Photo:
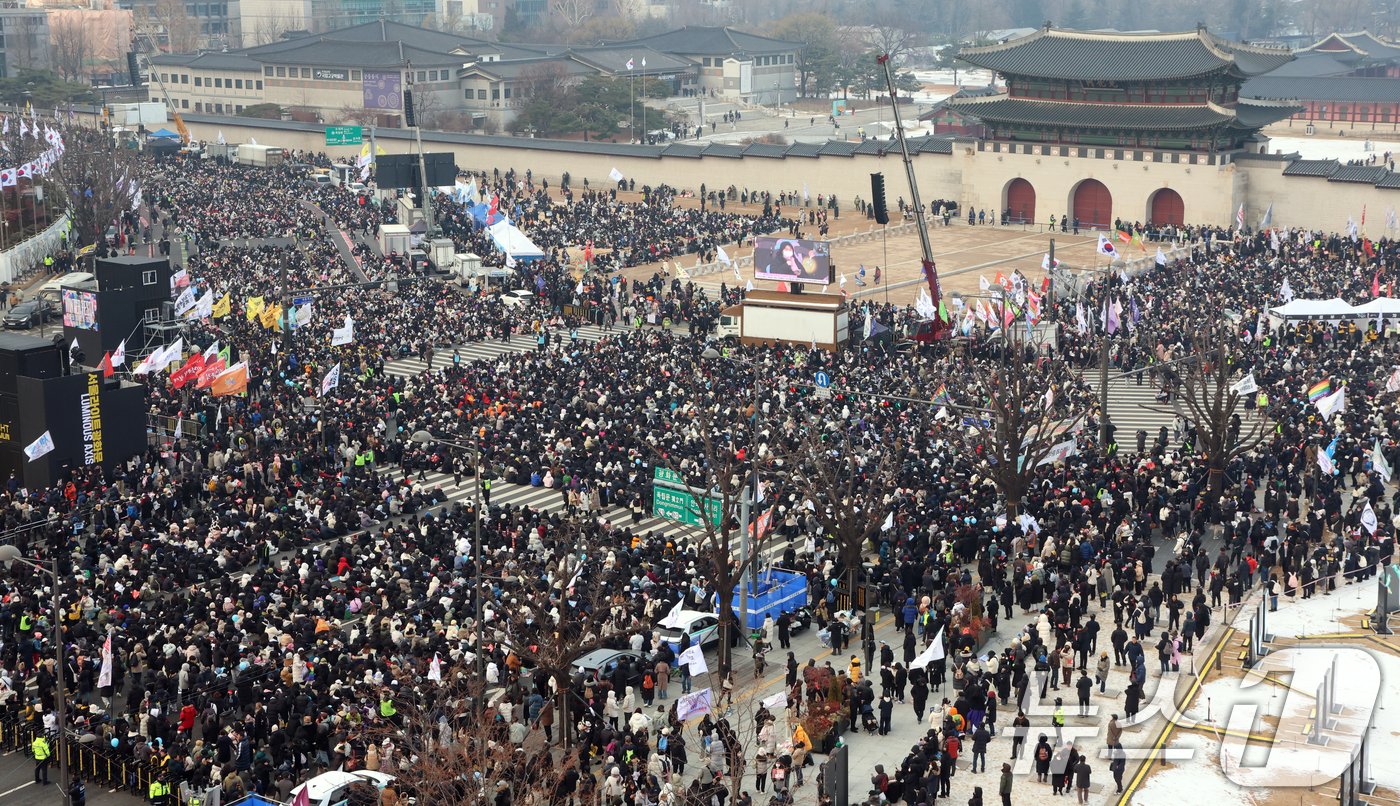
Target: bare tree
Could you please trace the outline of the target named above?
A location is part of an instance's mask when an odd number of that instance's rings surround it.
[[[268,44],[280,41],[286,32],[304,27],[304,22],[285,10],[278,10],[274,11],[270,8],[264,16],[259,17],[252,32],[244,32],[244,46],[254,46]]]
[[[50,13],[50,43],[55,68],[64,79],[70,81],[79,81],[85,76],[92,49],[85,17],[80,12],[68,11]]]
[[[983,374],[986,397],[986,409],[972,409],[973,425],[964,427],[962,416],[947,418],[960,431],[967,427],[964,438],[987,465],[987,473],[1003,496],[1009,519],[1016,519],[1039,466],[1050,461],[1055,446],[1071,439],[1082,424],[1082,414],[1074,414],[1069,409],[1071,398],[1067,391],[1073,380],[1071,371],[1061,359],[1041,356],[1029,361],[1024,350],[1015,347],[1015,337],[1003,363],[990,365]]]
[[[899,489],[900,473],[908,450],[902,439],[890,444],[872,443],[873,436],[857,436],[850,422],[836,422],[809,431],[798,450],[801,459],[794,471],[813,492],[814,504],[813,514],[825,534],[830,535],[837,545],[846,581],[846,588],[854,607],[865,552],[890,515],[889,503]]]
[[[132,186],[138,176],[134,151],[115,146],[111,135],[101,130],[70,127],[65,132],[65,155],[54,164],[48,178],[61,189],[62,195],[68,200],[75,241],[80,245],[98,242],[106,228],[122,212],[129,209]]]
[[[378,122],[379,112],[356,105],[342,105],[334,116],[337,122],[368,126]]]
[[[135,10],[135,23],[142,36],[153,36],[164,51],[172,53],[190,53],[198,49],[201,35],[199,24],[188,12],[182,0],[156,0],[154,4],[137,6]]]
[[[1268,433],[1267,419],[1261,414],[1252,419],[1246,427],[1241,421],[1242,395],[1235,389],[1229,357],[1230,329],[1220,321],[1205,324],[1196,337],[1196,360],[1186,362],[1181,377],[1182,392],[1180,400],[1185,410],[1184,419],[1196,430],[1197,444],[1206,461],[1208,472],[1207,496],[1209,502],[1217,501],[1224,491],[1226,470],[1235,459],[1262,444]]]
[[[596,14],[596,0],[552,0],[549,4],[549,16],[564,39],[566,43],[572,42],[578,28],[582,26],[584,22]]]

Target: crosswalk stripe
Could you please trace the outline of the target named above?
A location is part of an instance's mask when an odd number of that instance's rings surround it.
[[[645,514],[637,523],[633,523],[630,509],[615,506],[593,511],[619,528],[628,528],[635,534],[644,536],[656,533],[663,537],[689,540],[693,542],[703,541],[705,535],[701,529]],[[550,513],[565,510],[564,497],[559,488],[549,488],[493,481],[490,497],[492,506],[529,507]],[[458,503],[468,504],[476,501],[476,489],[471,478],[466,478],[457,486],[454,475],[433,471],[421,473],[421,484],[427,489],[441,488],[448,501],[428,507],[428,511]],[[774,534],[761,549],[760,563],[780,557],[793,542]],[[739,541],[736,535],[734,541],[736,554],[739,547]],[[420,479],[417,473],[411,478]]]
[[[461,361],[491,360],[505,354],[528,352],[537,349],[536,336],[528,334],[514,334],[509,341],[489,340],[449,346],[435,349],[431,365],[433,371],[451,366],[454,362],[454,352]],[[391,376],[403,377],[419,374],[429,369],[429,363],[415,356],[396,359],[386,363],[385,372]],[[626,329],[618,328],[608,330],[596,325],[586,325],[578,327],[578,341],[588,343],[595,343],[609,336],[620,336],[626,333]],[[567,329],[552,331],[551,350],[570,343],[572,339]]]
[[[1110,421],[1116,428],[1115,437],[1120,444],[1132,440],[1139,429],[1147,431],[1149,445],[1154,440],[1160,428],[1166,426],[1170,435],[1174,428],[1179,411],[1185,413],[1185,408],[1177,409],[1179,391],[1174,393],[1171,401],[1157,401],[1159,387],[1147,379],[1139,386],[1135,379],[1117,379],[1110,382],[1108,408]],[[1242,425],[1246,426],[1261,416],[1258,410],[1248,411],[1240,409]]]

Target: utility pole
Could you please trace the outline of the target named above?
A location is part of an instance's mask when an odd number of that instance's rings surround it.
[[[1100,403],[1100,444],[1102,451],[1109,451],[1110,431],[1108,397],[1109,335],[1108,328],[1113,274],[1111,264],[1106,273],[1105,290],[1103,308],[1103,332],[1101,340],[1099,389]]]
[[[413,113],[415,140],[417,149],[420,174],[420,193],[422,193],[422,203],[426,226],[424,236],[424,243],[429,242],[436,233],[435,219],[433,213],[430,188],[426,171],[421,130],[421,123],[417,120],[417,115]],[[406,79],[410,91],[406,96],[407,102],[412,104],[415,100],[411,91],[413,87],[413,72],[411,62],[407,64]]]

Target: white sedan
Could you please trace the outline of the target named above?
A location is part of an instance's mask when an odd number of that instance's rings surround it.
[[[691,644],[703,646],[719,641],[719,621],[716,614],[702,611],[681,610],[677,613],[669,615],[658,624],[661,640],[669,644],[674,652],[680,653],[680,641],[684,633],[689,633]]]

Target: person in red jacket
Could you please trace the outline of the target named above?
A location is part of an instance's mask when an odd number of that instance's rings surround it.
[[[191,735],[197,714],[195,706],[191,703],[187,703],[182,708],[179,715],[178,731],[187,736]]]

